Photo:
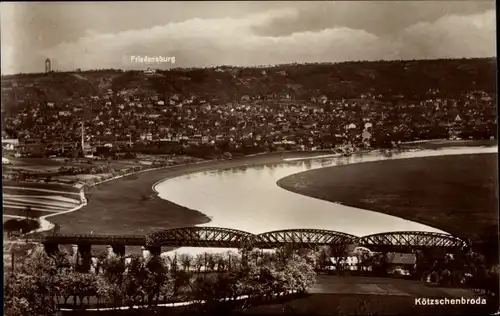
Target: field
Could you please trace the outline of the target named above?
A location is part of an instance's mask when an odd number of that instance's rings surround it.
[[[278,184],[287,190],[325,200],[388,214],[429,225],[456,235],[474,239],[482,234],[494,236],[498,236],[498,227],[497,154],[479,154],[473,155],[447,156],[383,161],[326,168],[295,174],[280,180]]]
[[[42,216],[67,211],[81,204],[79,189],[71,186],[49,183],[27,183],[19,184],[19,183],[7,181],[3,183],[3,220],[11,218],[25,217],[27,216],[36,218]],[[27,207],[31,208],[27,215]]]
[[[4,174],[15,173],[22,171],[32,173],[39,179],[45,180],[49,177],[51,182],[57,182],[71,184],[80,181],[86,181],[108,175],[108,173],[84,174],[59,174],[60,168],[80,168],[89,170],[93,168],[95,169],[103,167],[119,171],[119,170],[128,169],[135,167],[146,167],[150,165],[154,159],[149,157],[135,159],[105,160],[79,159],[51,158],[22,158],[8,157],[12,164],[4,166]],[[156,157],[155,159],[161,159],[161,157]]]

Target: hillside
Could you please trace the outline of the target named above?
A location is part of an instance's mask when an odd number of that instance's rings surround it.
[[[473,59],[420,60],[408,61],[349,62],[334,64],[281,65],[273,67],[242,68],[225,66],[217,68],[197,69],[174,69],[167,71],[158,70],[154,76],[148,76],[138,71],[103,70],[72,73],[31,74],[6,76],[2,77],[2,109],[8,111],[26,102],[74,102],[82,96],[105,93],[110,89],[117,91],[124,89],[136,89],[142,93],[156,94],[166,98],[174,94],[195,95],[215,102],[240,100],[242,96],[248,95],[264,99],[277,95],[287,94],[294,100],[307,100],[324,95],[330,99],[357,98],[364,94],[380,95],[385,99],[394,99],[415,100],[428,98],[429,90],[438,91],[435,95],[444,98],[455,97],[470,91],[481,90],[491,95],[495,95],[496,85],[496,58],[491,58]]]
[[[2,85],[2,112],[10,113],[17,110],[30,103],[65,102],[74,104],[81,96],[86,96],[99,93],[99,89],[84,76],[76,76],[70,73],[50,73],[49,75],[41,74],[10,76],[2,77],[1,83]]]

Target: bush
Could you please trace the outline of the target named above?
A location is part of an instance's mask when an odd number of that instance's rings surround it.
[[[5,222],[4,222],[3,226],[4,232],[6,232],[9,234],[16,231],[20,231],[21,229],[21,225],[20,220],[16,219],[10,219]]]
[[[11,233],[20,231],[24,234],[35,230],[39,228],[40,228],[40,224],[38,220],[28,219],[10,219],[5,222],[3,226],[5,232],[11,234]]]

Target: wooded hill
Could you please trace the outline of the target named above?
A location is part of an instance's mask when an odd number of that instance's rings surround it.
[[[193,95],[215,102],[236,101],[247,95],[265,99],[288,94],[294,100],[304,100],[325,95],[328,99],[357,98],[364,94],[380,95],[385,99],[414,100],[429,99],[429,90],[438,91],[435,96],[446,98],[459,98],[462,94],[474,91],[483,91],[492,96],[496,95],[496,58],[479,58],[475,59],[457,59],[357,62],[279,65],[271,67],[237,67],[223,66],[215,68],[157,70],[155,75],[146,75],[143,71],[97,70],[70,73],[28,74],[2,76],[2,103],[8,107],[24,102],[69,102],[80,97],[106,93],[110,88],[115,92],[125,89],[134,90],[138,93],[156,94],[165,99],[174,94]]]

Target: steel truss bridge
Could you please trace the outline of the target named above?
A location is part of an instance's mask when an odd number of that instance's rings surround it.
[[[195,226],[170,229],[153,233],[145,236],[80,235],[55,235],[43,237],[42,242],[46,248],[52,248],[62,244],[75,244],[86,248],[92,245],[110,245],[114,248],[123,248],[127,246],[143,246],[147,248],[161,250],[161,247],[200,247],[249,249],[253,248],[270,249],[286,246],[297,248],[314,248],[322,246],[343,246],[352,245],[365,247],[373,251],[404,252],[415,250],[421,250],[438,249],[448,251],[464,249],[468,248],[469,243],[463,239],[447,234],[427,232],[417,232],[411,231],[382,233],[360,237],[330,230],[308,229],[298,229],[280,230],[256,234],[233,229],[214,227],[199,227]]]

